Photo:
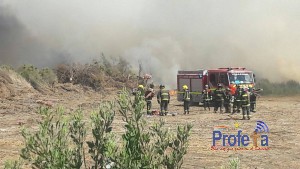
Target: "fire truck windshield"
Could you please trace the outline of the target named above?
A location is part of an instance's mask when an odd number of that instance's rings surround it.
[[[231,84],[238,84],[253,83],[253,77],[252,73],[228,73],[229,79]]]

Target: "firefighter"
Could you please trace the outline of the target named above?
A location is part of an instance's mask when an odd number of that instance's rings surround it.
[[[220,112],[223,113],[224,100],[225,96],[225,92],[222,86],[222,84],[218,83],[218,87],[215,91],[214,94],[214,98],[215,104],[214,111],[215,113],[219,110],[217,109],[220,108]]]
[[[132,93],[135,97],[135,103],[136,103],[140,100],[144,100],[144,86],[142,85],[138,85],[138,86],[137,90]],[[135,105],[132,106],[135,107]]]
[[[225,97],[224,101],[225,113],[231,113],[232,101],[232,96],[230,88],[226,88]]]
[[[143,95],[144,93],[144,86],[140,84],[141,85],[137,85],[139,86],[133,90],[132,94],[136,96],[137,95]]]
[[[152,103],[152,98],[155,96],[154,85],[152,84],[151,83],[148,89],[145,93],[145,97],[147,108],[147,115],[152,115],[151,111]]]
[[[255,90],[257,89],[253,88],[250,87],[249,89],[250,95],[250,112],[256,112],[256,102],[258,96],[259,98],[259,96],[258,92],[262,89]]]
[[[242,89],[239,84],[238,86],[237,84],[237,86],[234,96],[233,110],[232,114],[238,112],[236,113],[240,113],[241,103]]]
[[[250,120],[250,96],[248,91],[246,90],[248,89],[243,88],[245,89],[242,89],[241,104],[242,104],[243,120],[245,120],[245,117],[247,113],[247,119]]]
[[[160,105],[160,110],[161,108],[160,115],[163,116],[168,114],[168,105],[170,101],[170,96],[169,91],[165,89],[165,85],[160,85],[160,90],[157,95],[157,100]]]
[[[210,91],[207,84],[206,86],[205,84],[205,88],[202,92],[202,96],[204,108],[205,111],[208,107],[209,112],[210,110],[210,103],[212,99],[212,97]]]
[[[187,85],[183,85],[184,95],[183,94],[184,108],[184,114],[189,114],[189,110],[190,100],[190,96],[191,98],[189,90]]]
[[[137,93],[141,95],[142,97],[144,93],[144,86],[143,85],[139,85],[138,88]]]

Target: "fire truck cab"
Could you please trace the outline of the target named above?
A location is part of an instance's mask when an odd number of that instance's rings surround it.
[[[255,83],[254,76],[253,72],[245,68],[237,67],[232,67],[228,68],[222,68],[206,70],[188,71],[178,71],[177,78],[177,101],[183,101],[183,91],[182,86],[186,84],[189,88],[191,95],[191,102],[198,103],[198,104],[202,102],[202,92],[206,84],[208,85],[211,91],[213,91],[217,88],[217,84],[220,83],[222,84],[224,88],[230,88],[232,94],[234,94],[238,84],[242,88],[253,87]]]

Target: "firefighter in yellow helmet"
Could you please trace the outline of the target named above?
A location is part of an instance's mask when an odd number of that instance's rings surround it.
[[[183,93],[184,108],[184,114],[189,114],[190,97],[191,97],[189,90],[187,85],[183,85],[184,95]]]
[[[138,88],[137,93],[138,91],[138,95],[139,93],[141,97],[144,97],[144,92],[145,94],[144,87],[143,85],[139,85]]]
[[[135,102],[137,102],[139,100],[144,100],[144,92],[145,94],[144,90],[144,86],[142,85],[138,85],[138,86],[137,90],[133,92],[133,95],[135,95]]]
[[[137,94],[142,95],[140,96],[145,96],[143,95],[144,93],[144,86],[142,85],[138,85],[138,87],[136,93]]]
[[[168,105],[170,101],[170,95],[168,90],[166,90],[164,85],[160,85],[160,89],[157,95],[157,100],[160,105],[160,110],[161,108],[160,115],[163,116],[168,114]]]

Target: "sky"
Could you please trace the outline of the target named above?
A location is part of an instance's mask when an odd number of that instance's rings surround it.
[[[176,74],[178,70],[189,70],[236,66],[245,67],[254,71],[257,77],[266,78],[275,82],[285,81],[290,79],[300,81],[299,65],[300,61],[300,1],[296,0],[166,0],[128,0],[124,1],[118,0],[62,0],[58,1],[48,0],[0,0],[0,63],[17,66],[30,63],[38,66],[53,66],[60,63],[80,62],[84,63],[99,57],[103,53],[108,56],[126,58],[136,69],[141,62],[145,72],[152,74],[157,83],[167,83],[173,86],[176,82]]]

